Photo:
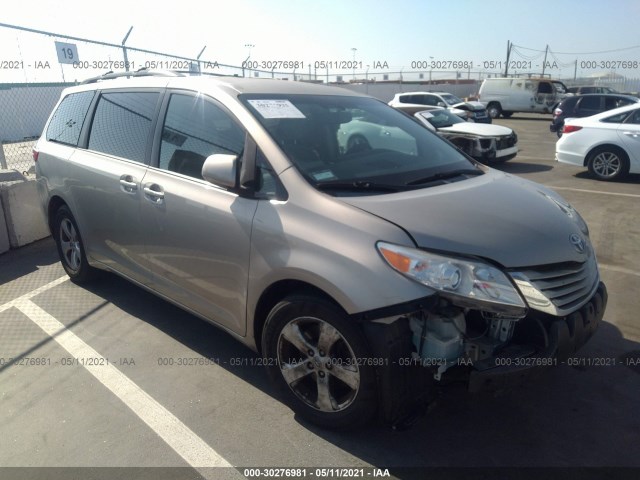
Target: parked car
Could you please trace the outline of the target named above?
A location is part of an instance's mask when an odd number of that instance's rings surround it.
[[[575,95],[594,94],[618,94],[621,93],[609,87],[601,86],[596,86],[590,85],[588,86],[573,86],[567,88],[567,92]]]
[[[486,109],[480,102],[474,101],[465,101],[452,94],[444,92],[406,92],[395,94],[394,98],[389,102],[389,105],[395,107],[408,104],[430,106],[437,106],[446,108],[462,118],[464,120],[469,120],[478,123],[491,123],[492,121],[488,114]]]
[[[562,129],[566,118],[579,118],[591,116],[605,111],[640,102],[640,98],[625,95],[599,94],[588,94],[586,95],[572,96],[564,99],[553,112],[553,118],[550,127],[550,131],[556,133],[558,137],[562,137]]]
[[[556,107],[567,95],[567,88],[562,82],[545,78],[531,78],[515,77],[513,78],[493,78],[485,79],[480,88],[478,97],[480,102],[486,107],[491,118],[498,118],[501,114],[504,118],[508,118],[515,112],[540,113],[551,113]]]
[[[88,282],[98,269],[111,271],[214,324],[259,353],[277,392],[301,417],[325,427],[342,428],[369,423],[374,417],[395,424],[424,404],[442,384],[463,379],[473,391],[560,362],[586,342],[601,321],[607,300],[585,222],[567,202],[549,188],[482,166],[412,119],[378,100],[335,87],[261,79],[161,76],[144,71],[123,77],[65,88],[35,148],[37,184],[62,265],[74,283]],[[365,121],[378,127],[383,138],[402,131],[408,141],[364,148],[339,141],[339,131]]]
[[[462,121],[450,112],[443,109],[434,108],[427,111],[416,112],[414,116],[426,126],[434,130],[473,158],[485,164],[500,163],[507,161],[515,157],[518,151],[516,131],[504,126],[481,124]]]
[[[466,122],[448,110],[440,107],[412,107],[400,106],[396,108],[406,113],[412,115],[428,128],[448,140],[468,155],[485,164],[502,163],[515,157],[518,151],[517,142],[517,134],[510,128],[498,125],[491,125]]]
[[[565,122],[563,135],[556,144],[556,160],[563,163],[587,167],[590,173],[599,180],[616,180],[624,177],[629,173],[640,173],[640,102],[631,105],[608,111],[593,116],[577,119],[569,119]]]

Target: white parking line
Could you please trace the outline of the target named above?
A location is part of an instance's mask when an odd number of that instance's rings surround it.
[[[70,279],[67,275],[63,276],[50,282],[15,299],[0,306],[0,312],[12,308],[19,303],[32,298],[47,290],[56,286]]]
[[[563,190],[581,192],[599,194],[617,196],[637,198],[640,198],[640,194],[632,194],[624,193],[610,192],[595,190],[581,189],[569,187],[563,187],[550,185],[546,185],[550,188],[557,190]]]
[[[86,358],[96,358],[99,365],[83,364],[84,368],[113,393],[190,465],[206,478],[215,477],[218,472],[212,471],[210,467],[232,467],[232,465],[169,411],[114,366],[107,363],[106,359],[67,328],[55,318],[29,299],[67,280],[65,276],[3,305],[0,306],[0,313],[8,308],[15,307],[55,340],[63,348],[77,359]],[[239,472],[232,470],[224,473],[240,476]]]

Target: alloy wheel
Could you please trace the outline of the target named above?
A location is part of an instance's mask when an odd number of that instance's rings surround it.
[[[333,413],[344,410],[350,406],[357,396],[360,385],[360,370],[352,348],[338,330],[329,323],[315,317],[301,317],[289,321],[281,331],[278,339],[277,350],[278,362],[282,376],[293,393],[302,401],[313,408],[322,412]]]
[[[74,272],[78,272],[81,266],[82,257],[79,237],[73,224],[69,218],[65,218],[60,222],[59,237],[62,255],[67,266],[70,269]]]

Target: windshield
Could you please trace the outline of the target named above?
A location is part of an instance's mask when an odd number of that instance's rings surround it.
[[[448,110],[443,109],[441,110],[437,110],[425,111],[417,113],[416,115],[429,122],[433,127],[437,129],[451,126],[458,123],[467,123],[458,116],[452,113]]]
[[[442,94],[441,96],[445,102],[449,105],[453,105],[464,102],[463,100],[456,96],[451,94]]]
[[[322,188],[324,184],[345,185],[356,188],[384,193],[412,188],[421,188],[419,180],[436,175],[440,178],[445,174],[463,170],[478,170],[474,163],[449,144],[408,116],[373,98],[349,96],[252,94],[243,94],[238,97],[264,127],[306,179],[317,188]]]

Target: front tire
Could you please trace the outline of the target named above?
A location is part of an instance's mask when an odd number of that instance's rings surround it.
[[[613,146],[605,146],[594,150],[588,157],[587,163],[590,174],[600,180],[607,181],[617,180],[627,175],[629,171],[629,160],[627,154],[620,148]]]
[[[325,427],[336,429],[362,426],[371,419],[376,410],[376,382],[373,361],[363,332],[338,306],[318,296],[310,295],[298,295],[285,298],[274,307],[267,318],[262,341],[263,354],[271,380],[286,402],[294,411],[309,422]]]
[[[71,280],[77,283],[84,283],[94,278],[96,273],[95,269],[89,265],[86,257],[85,250],[81,235],[74,217],[67,206],[63,204],[56,212],[54,219],[54,224],[53,233],[57,246],[58,253],[63,267]]]
[[[500,104],[495,102],[491,102],[487,107],[487,112],[492,119],[496,119],[497,118],[501,115],[502,111]]]

